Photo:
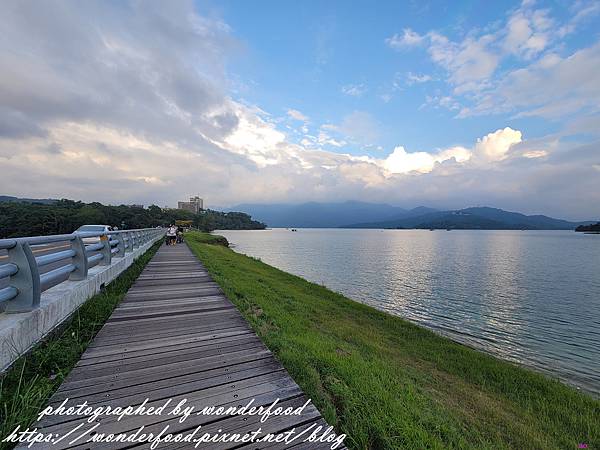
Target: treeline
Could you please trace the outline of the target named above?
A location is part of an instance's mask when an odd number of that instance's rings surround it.
[[[50,204],[19,202],[8,202],[0,203],[0,238],[71,233],[83,224],[102,224],[119,227],[119,229],[128,229],[167,226],[178,220],[189,220],[195,228],[205,231],[211,231],[217,229],[265,229],[265,224],[252,220],[249,215],[237,212],[226,213],[212,210],[205,210],[198,214],[189,211],[174,209],[163,209],[155,205],[145,208],[124,205],[116,206],[109,206],[98,203],[86,203],[64,199]]]
[[[575,231],[582,232],[600,232],[600,222],[599,222],[595,224],[585,225],[581,225],[577,227]]]

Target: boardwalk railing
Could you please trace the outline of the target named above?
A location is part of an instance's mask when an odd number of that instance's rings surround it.
[[[89,270],[97,265],[110,266],[112,258],[123,258],[126,254],[147,243],[155,241],[166,233],[164,228],[147,228],[141,229],[105,232],[77,232],[72,234],[17,238],[0,240],[0,250],[7,250],[8,260],[6,264],[0,265],[0,280],[8,278],[8,285],[0,289],[0,309],[7,313],[18,313],[32,311],[40,306],[41,293],[67,280],[75,281],[87,279]],[[44,253],[38,257],[34,253]],[[63,245],[49,246],[52,244],[61,244]]]

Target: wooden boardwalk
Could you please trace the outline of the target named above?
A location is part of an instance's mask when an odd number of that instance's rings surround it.
[[[143,425],[143,433],[160,433],[168,424],[168,433],[188,433],[201,426],[196,438],[205,433],[247,433],[260,429],[264,433],[281,433],[295,428],[299,432],[310,427],[311,431],[289,445],[282,443],[202,443],[197,448],[223,449],[228,448],[268,449],[291,448],[295,450],[329,448],[331,444],[302,442],[321,424],[326,429],[327,425],[316,408],[310,403],[299,416],[273,416],[263,423],[257,415],[236,416],[190,415],[182,424],[179,417],[166,415],[182,400],[187,399],[186,406],[195,406],[197,411],[207,406],[244,406],[254,398],[253,406],[269,405],[279,398],[279,406],[298,408],[308,400],[301,390],[252,330],[185,244],[173,246],[162,246],[145,269],[49,402],[50,406],[57,407],[67,398],[67,407],[86,403],[94,407],[140,405],[147,399],[146,407],[164,405],[167,400],[173,399],[162,415],[140,416],[103,416],[90,422],[90,415],[49,415],[34,425],[40,432],[56,434],[59,441],[52,444],[35,444],[32,448],[75,449],[91,449],[150,448],[147,443],[85,443],[88,439],[110,433],[127,433],[131,435]],[[160,443],[157,449],[195,448],[194,443]]]

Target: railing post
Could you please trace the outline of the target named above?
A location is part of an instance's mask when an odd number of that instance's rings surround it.
[[[133,251],[133,240],[132,233],[128,231],[128,232],[125,233],[127,241],[127,248],[124,250],[128,253]]]
[[[18,272],[10,277],[10,284],[17,289],[17,296],[11,300],[5,303],[5,313],[18,313],[31,311],[39,306],[41,293],[39,272],[35,258],[28,243],[22,243],[17,241],[16,245],[8,250],[8,261],[18,266]]]
[[[124,233],[118,233],[115,235],[118,242],[117,247],[118,250],[115,256],[120,258],[124,257],[125,253],[125,246]]]
[[[103,244],[103,248],[99,251],[102,253],[103,257],[99,264],[99,265],[104,266],[110,265],[111,263],[111,259],[112,255],[110,241],[110,235],[102,235],[104,236],[100,236],[100,242],[104,243]]]
[[[82,280],[87,277],[88,269],[88,264],[87,257],[84,244],[80,236],[76,235],[71,242],[71,249],[75,251],[75,255],[72,259],[73,263],[76,267],[74,271],[69,275],[69,280],[74,281]]]

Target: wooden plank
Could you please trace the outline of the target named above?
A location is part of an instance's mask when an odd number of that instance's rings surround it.
[[[109,360],[114,359],[114,360],[134,357],[142,355],[156,355],[177,350],[191,348],[197,348],[209,346],[219,346],[225,343],[232,343],[244,341],[248,339],[258,339],[256,336],[249,332],[240,333],[234,334],[230,334],[211,339],[180,341],[180,340],[172,344],[166,344],[162,342],[157,343],[157,345],[150,347],[137,348],[130,350],[124,349],[120,347],[111,351],[106,351],[102,353],[91,354],[79,361],[78,366],[95,363],[99,359]]]
[[[152,393],[153,397],[156,390],[171,386],[179,386],[191,382],[199,382],[208,383],[206,387],[221,384],[224,378],[228,381],[234,381],[261,374],[281,370],[281,366],[270,356],[267,361],[260,359],[224,367],[220,367],[200,373],[191,369],[186,372],[176,373],[169,373],[167,378],[159,379],[154,379],[136,384],[132,384],[128,381],[124,383],[113,383],[101,386],[87,386],[83,388],[69,390],[65,389],[58,391],[51,399],[49,403],[54,404],[60,403],[67,398],[72,399],[83,397],[91,404],[99,403],[108,398],[119,399],[141,393]]]
[[[132,342],[156,339],[160,339],[173,336],[181,336],[187,334],[198,334],[202,332],[217,331],[229,328],[240,327],[248,328],[244,321],[233,314],[221,317],[210,316],[215,321],[213,323],[195,327],[193,326],[198,321],[186,322],[182,328],[177,328],[177,322],[169,323],[167,320],[163,321],[163,325],[165,329],[158,332],[152,332],[150,326],[144,327],[117,328],[110,337],[106,336],[97,342],[94,342],[94,346],[111,345],[115,343]]]
[[[69,389],[87,386],[92,386],[102,383],[115,383],[121,381],[127,381],[132,384],[135,382],[151,381],[169,373],[181,370],[187,371],[192,370],[197,370],[201,366],[205,371],[219,367],[224,367],[246,361],[251,361],[268,357],[271,353],[267,350],[257,350],[253,351],[243,350],[245,351],[235,352],[225,356],[220,355],[215,357],[189,361],[167,365],[158,364],[153,366],[126,373],[73,380],[70,374],[63,383]]]
[[[226,339],[248,334],[252,334],[252,332],[244,327],[225,330],[221,330],[217,333],[212,332],[208,334],[194,334],[179,336],[169,339],[167,343],[162,343],[165,341],[145,341],[133,346],[128,346],[125,344],[118,343],[112,346],[108,346],[89,348],[87,352],[82,356],[82,360],[89,358],[94,358],[98,356],[106,355],[134,353],[141,351],[157,351],[163,346],[167,349],[171,346],[180,345],[184,345],[196,343],[206,343],[208,346],[212,340]]]
[[[138,372],[135,379],[124,377],[109,377],[102,379],[96,379],[91,382],[84,380],[69,382],[67,379],[63,384],[58,392],[65,392],[65,397],[69,397],[69,393],[74,391],[83,395],[85,388],[89,393],[103,392],[129,386],[158,382],[169,378],[197,373],[198,378],[205,376],[204,372],[211,373],[215,370],[221,370],[225,373],[235,370],[239,366],[243,364],[250,364],[257,361],[262,361],[266,365],[269,359],[273,359],[272,354],[267,351],[262,351],[253,355],[249,355],[245,353],[230,357],[227,361],[216,361],[188,366],[177,366],[171,367],[166,370],[162,368],[150,370],[146,369]]]
[[[110,367],[116,365],[120,366],[121,370],[125,370],[133,364],[139,362],[148,362],[159,358],[162,362],[166,362],[173,358],[177,358],[184,357],[189,358],[202,356],[205,357],[215,354],[222,354],[234,351],[239,351],[245,348],[251,348],[256,347],[265,348],[261,341],[255,336],[247,335],[235,340],[229,340],[214,342],[209,345],[194,345],[170,347],[171,349],[151,352],[147,351],[126,354],[106,356],[92,359],[86,359],[79,362],[75,367],[83,369],[89,367],[93,370]]]
[[[121,373],[125,374],[143,368],[152,367],[158,365],[172,365],[176,363],[182,363],[187,361],[204,359],[216,356],[225,356],[233,352],[238,352],[244,350],[265,350],[264,344],[259,340],[256,342],[250,342],[239,344],[224,348],[213,347],[187,350],[183,350],[176,352],[171,352],[164,355],[147,355],[122,361],[117,361],[99,362],[95,364],[84,366],[77,366],[77,376],[73,380],[110,375]]]
[[[202,265],[185,245],[163,246],[147,266],[48,403],[57,406],[68,400],[67,406],[86,402],[91,406],[137,406],[147,400],[146,406],[160,406],[170,399],[173,407],[183,399],[200,409],[206,406],[242,406],[253,400],[255,406],[268,406],[277,400],[282,405],[301,406],[307,401],[304,394],[249,326],[235,307],[226,297]],[[93,432],[94,422],[88,424],[85,416],[47,416],[34,425],[40,432],[65,434],[82,424],[77,433],[89,438],[95,433],[132,433],[143,425],[145,433],[159,433],[167,424],[171,433],[184,432],[202,425],[204,432],[216,432],[220,429],[233,433],[260,426],[265,432],[277,433],[299,427],[326,423],[314,406],[309,405],[301,416],[277,416],[261,424],[259,417],[191,415],[184,423],[173,416],[127,416],[119,420],[114,416],[105,416],[98,419],[101,425]],[[116,449],[149,447],[130,443],[86,443],[83,439],[71,445],[67,438],[51,447],[55,449]],[[240,448],[240,443],[202,444],[198,448]],[[255,443],[247,448],[283,448],[279,443]],[[191,448],[184,445],[165,445],[159,448]],[[311,448],[326,448],[318,443]],[[42,443],[31,448],[45,448]]]

